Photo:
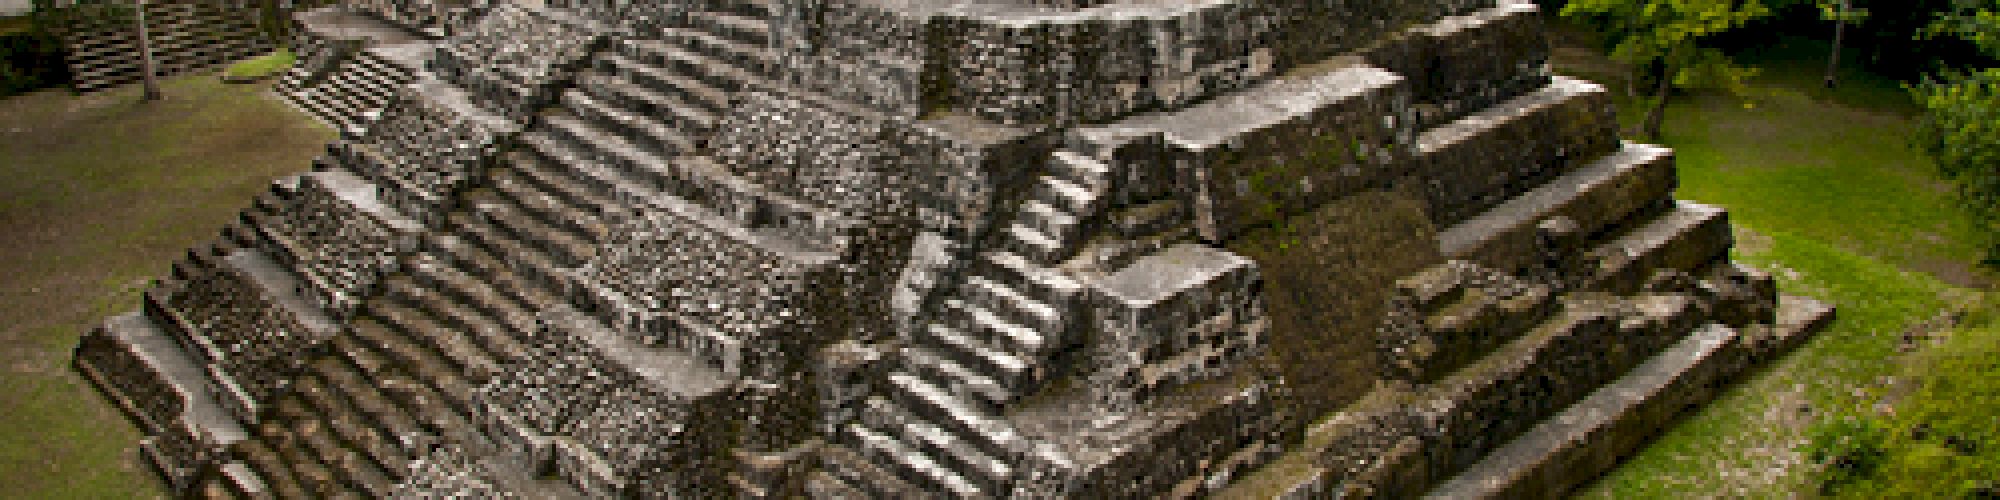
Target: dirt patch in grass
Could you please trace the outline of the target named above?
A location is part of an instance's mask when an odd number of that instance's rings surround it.
[[[75,97],[64,91],[46,91],[0,100],[0,191],[0,321],[0,363],[7,381],[0,389],[7,411],[0,411],[0,484],[20,498],[135,498],[161,495],[158,483],[139,461],[135,446],[139,435],[123,416],[69,368],[70,352],[78,336],[105,316],[136,307],[140,290],[186,249],[211,237],[275,177],[306,170],[333,133],[280,103],[267,99],[265,85],[225,86],[209,75],[167,80],[165,101],[141,102],[137,87]]]

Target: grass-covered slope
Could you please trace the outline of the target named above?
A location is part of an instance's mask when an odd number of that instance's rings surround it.
[[[141,103],[138,86],[83,96],[52,90],[0,99],[0,498],[144,498],[162,495],[159,481],[136,454],[137,432],[125,418],[70,369],[70,355],[79,335],[105,316],[136,308],[141,289],[191,246],[210,238],[276,176],[304,170],[333,133],[277,102],[263,97],[264,85],[224,86],[209,74],[166,80],[162,102]]]

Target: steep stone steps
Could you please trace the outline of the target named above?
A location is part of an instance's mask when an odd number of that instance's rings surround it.
[[[341,400],[340,405],[349,408],[367,422],[379,440],[365,446],[384,470],[393,472],[405,470],[409,461],[420,455],[424,448],[420,436],[428,433],[417,418],[387,395],[367,377],[343,358],[332,357],[315,361],[315,374],[327,389],[329,395]]]
[[[420,293],[398,290],[406,285],[392,284],[388,299],[371,303],[367,314],[371,318],[392,329],[400,339],[416,346],[444,362],[448,369],[462,375],[470,385],[476,385],[500,369],[500,363],[489,353],[464,336],[455,333],[451,325],[444,324],[427,311],[431,306],[417,302],[423,295],[412,298],[408,296]]]
[[[1541,239],[1546,237],[1542,224],[1552,220],[1579,236],[1597,234],[1617,225],[1629,216],[1670,197],[1676,184],[1674,158],[1671,151],[1657,146],[1627,143],[1620,150],[1517,196],[1470,219],[1440,231],[1438,235],[1440,253],[1449,258],[1472,260],[1487,266],[1514,272],[1541,263]]]
[[[869,428],[905,446],[911,447],[940,466],[940,472],[949,471],[950,475],[921,470],[912,471],[939,483],[970,482],[981,491],[996,492],[1005,491],[1015,471],[1012,465],[981,452],[951,433],[905,412],[898,406],[878,397],[865,401],[860,419]]]
[[[547,287],[560,282],[564,267],[541,250],[517,240],[484,219],[464,212],[449,215],[450,222],[459,228],[457,235],[469,244],[513,267],[515,273],[530,281]]]
[[[1422,133],[1414,142],[1414,154],[1434,222],[1443,227],[1459,223],[1504,202],[1510,193],[1524,192],[1618,150],[1617,125],[1606,89],[1596,84],[1558,76],[1543,88]]]
[[[887,375],[889,389],[885,402],[899,407],[909,414],[952,434],[979,452],[1007,461],[1020,458],[1012,449],[1018,444],[1019,436],[1008,423],[974,403],[953,394],[935,382],[913,374],[897,371]]]
[[[1644,295],[1623,299],[1566,298],[1565,308],[1535,328],[1437,382],[1417,387],[1392,410],[1352,420],[1363,423],[1338,430],[1322,465],[1347,472],[1340,480],[1345,491],[1385,497],[1414,496],[1474,463],[1602,386],[1700,330],[1701,312],[1693,297],[1678,295]]]
[[[1710,324],[1537,426],[1488,454],[1479,462],[1427,493],[1427,498],[1549,498],[1563,495],[1567,490],[1608,467],[1640,442],[1633,437],[1651,434],[1687,406],[1707,400],[1718,390],[1718,383],[1744,361],[1745,352],[1738,344],[1738,333],[1724,325]]]
[[[277,420],[271,423],[270,433],[263,435],[262,439],[273,441],[279,458],[289,465],[293,475],[304,490],[316,497],[351,496],[355,494],[343,481],[336,470],[323,461],[323,455],[317,452],[309,436],[285,422],[308,421],[313,415],[300,399],[287,398],[276,403],[274,411]]]
[[[316,378],[301,379],[301,414],[310,418],[291,422],[293,435],[301,437],[307,446],[343,487],[372,496],[384,495],[392,481],[385,470],[366,453],[360,443],[341,433],[339,419],[351,417],[323,395],[324,387],[318,386]]]
[[[862,453],[874,459],[875,463],[888,464],[896,469],[896,478],[915,485],[929,494],[948,494],[962,498],[978,498],[988,496],[974,484],[920,452],[891,437],[881,434],[859,425],[851,425],[847,428],[861,444]]]
[[[466,270],[454,266],[461,264],[441,258],[433,258],[415,277],[446,300],[438,302],[446,307],[431,312],[444,314],[448,323],[470,330],[472,338],[490,352],[510,363],[524,351],[525,332],[533,330],[535,311],[528,305],[509,295],[500,284],[478,278]]]
[[[423,371],[413,363],[406,362],[391,354],[372,346],[362,338],[362,328],[356,326],[356,335],[338,338],[334,342],[335,353],[349,364],[385,397],[385,405],[403,409],[410,419],[420,425],[424,435],[404,435],[404,445],[413,451],[420,450],[430,438],[454,436],[464,428],[465,417],[452,407],[450,400],[430,381],[423,379]],[[359,396],[354,400],[362,401],[365,396]]]
[[[381,478],[394,477],[408,462],[409,456],[398,447],[378,423],[358,411],[323,378],[309,375],[297,380],[295,393],[305,400],[343,445],[358,452],[360,457],[365,458],[369,471],[360,471],[360,475]],[[361,476],[363,483],[379,486],[380,481]]]
[[[580,76],[578,88],[594,97],[635,113],[689,132],[695,137],[701,137],[721,119],[714,111],[690,104],[682,97],[636,83],[614,73],[596,72]]]
[[[994,408],[1014,398],[1014,394],[994,378],[960,363],[954,356],[965,356],[963,351],[946,354],[925,345],[904,346],[899,354],[905,368],[918,376],[941,383],[954,394]],[[949,328],[934,323],[932,328]],[[990,370],[991,366],[980,368]]]
[[[657,45],[661,42],[645,42],[629,40],[623,42],[619,51],[604,55],[599,64],[601,70],[640,87],[660,92],[669,97],[675,98],[701,112],[717,116],[728,111],[732,98],[725,87],[718,87],[713,79],[703,79],[701,74],[691,74],[680,68],[668,66],[676,61],[675,57],[684,56],[684,52],[669,46]]]
[[[1725,257],[1733,241],[1726,210],[1716,207],[1689,202],[1678,202],[1668,211],[1589,251],[1588,258],[1596,266],[1586,270],[1588,286],[1618,293],[1629,293],[1640,288],[1653,273],[1663,269],[1670,269],[1691,272],[1701,268],[1713,261]]]
[[[244,463],[254,470],[259,480],[270,487],[270,491],[280,498],[305,498],[308,494],[305,486],[301,484],[290,467],[264,439],[250,439],[244,441],[235,448],[236,455],[243,457]]]
[[[650,150],[668,152],[690,152],[696,149],[696,143],[681,130],[670,123],[654,120],[651,116],[629,112],[623,109],[609,105],[584,91],[572,90],[562,96],[562,103],[570,113],[581,119],[605,126],[631,144]]]
[[[558,268],[570,268],[579,266],[595,253],[596,245],[585,235],[581,235],[556,226],[551,226],[519,206],[502,197],[494,196],[478,196],[469,201],[473,216],[487,222],[515,241],[538,250],[551,259]]]
[[[913,498],[923,494],[918,486],[905,482],[893,474],[878,467],[852,448],[839,444],[828,444],[821,447],[819,454],[824,468],[808,481],[808,491],[816,493],[815,489],[832,492],[835,498]]]
[[[409,339],[384,320],[376,320],[372,315],[354,321],[350,330],[357,341],[409,372],[413,378],[430,387],[443,403],[459,415],[467,414],[471,404],[469,398],[473,383],[454,369],[454,363],[432,349]]]
[[[941,322],[932,322],[917,330],[916,340],[934,353],[999,384],[1004,391],[979,391],[991,399],[1011,399],[1011,392],[1003,389],[1011,387],[1024,387],[1037,376],[1033,371],[1029,361],[1011,352],[995,347],[956,328]]]

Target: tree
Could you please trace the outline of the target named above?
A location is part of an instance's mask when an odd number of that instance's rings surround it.
[[[159,100],[162,96],[157,78],[158,74],[156,68],[150,39],[149,26],[147,19],[147,0],[135,0],[135,30],[137,34],[138,47],[141,65],[143,92],[143,100],[150,101]]]
[[[1912,87],[1918,102],[1927,111],[1915,137],[1917,146],[1929,155],[1943,174],[1957,183],[1963,201],[1993,230],[2000,221],[2000,68],[1988,67],[1971,70],[1946,70]],[[1928,32],[1933,35],[1955,37],[1971,42],[1991,57],[2000,58],[2000,0],[1959,0],[1955,10],[1940,17]],[[2000,238],[1989,249],[1987,260],[1988,265],[2000,265]]]
[[[1867,18],[1869,10],[1852,8],[1851,0],[1818,0],[1822,18],[1831,21],[1835,24],[1835,31],[1832,39],[1828,65],[1824,79],[1826,87],[1833,88],[1838,85],[1837,73],[1847,28],[1850,24],[1858,24]]]
[[[1762,0],[1573,0],[1562,11],[1562,15],[1597,24],[1611,37],[1613,58],[1637,68],[1653,69],[1657,80],[1653,104],[1645,116],[1640,133],[1653,140],[1659,140],[1668,97],[1674,89],[1713,87],[1735,92],[1742,90],[1744,80],[1755,73],[1754,69],[1737,65],[1722,50],[1702,45],[1710,38],[1772,14],[1773,9]]]

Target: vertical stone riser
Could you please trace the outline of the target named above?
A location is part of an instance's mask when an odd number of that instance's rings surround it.
[[[1403,116],[1403,100],[1390,92],[1354,97],[1319,110],[1292,123],[1279,124],[1246,135],[1226,145],[1200,152],[1176,151],[1172,154],[1181,178],[1182,193],[1205,192],[1212,196],[1213,234],[1204,234],[1205,238],[1224,242],[1254,227],[1267,226],[1385,181],[1392,167],[1406,152],[1393,117]],[[1199,177],[1196,172],[1206,172],[1206,179]]]

